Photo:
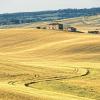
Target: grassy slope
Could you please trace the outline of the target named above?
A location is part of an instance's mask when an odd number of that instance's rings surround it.
[[[90,100],[86,98],[99,100],[100,95],[100,74],[99,76],[100,68],[100,62],[99,64],[100,58],[100,36],[98,35],[87,34],[75,33],[70,33],[59,31],[46,30],[20,29],[3,29],[5,30],[0,30],[0,99],[7,100],[24,100],[22,99],[29,100],[76,100]],[[25,87],[25,84],[28,84],[28,87]],[[89,73],[87,73],[87,70],[89,70]],[[84,77],[85,74],[89,74],[85,76]],[[24,95],[27,94],[26,96]]]

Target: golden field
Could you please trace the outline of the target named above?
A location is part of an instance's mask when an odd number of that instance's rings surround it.
[[[100,100],[100,35],[93,34],[79,33],[73,33],[61,31],[49,30],[44,30],[40,29],[40,30],[29,28],[13,28],[11,29],[1,29],[0,32],[0,100]],[[81,30],[82,28],[79,27]]]

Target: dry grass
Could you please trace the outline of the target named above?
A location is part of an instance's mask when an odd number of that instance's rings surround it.
[[[79,33],[69,33],[60,31],[46,30],[39,30],[28,28],[21,29],[23,28],[17,29],[6,29],[0,30],[0,100],[54,100],[93,100],[91,99],[99,100],[100,95],[100,74],[99,76],[100,68],[100,62],[99,64],[100,58],[100,35],[85,34]]]

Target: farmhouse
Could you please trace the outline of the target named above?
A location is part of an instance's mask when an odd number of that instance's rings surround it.
[[[48,24],[47,29],[56,30],[63,30],[63,24],[57,23],[50,23],[52,24]]]
[[[76,28],[72,27],[67,27],[67,31],[70,32],[76,32],[78,30]]]

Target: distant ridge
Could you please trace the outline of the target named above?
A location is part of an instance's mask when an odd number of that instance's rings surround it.
[[[88,8],[80,9],[62,9],[49,11],[45,11],[31,12],[26,12],[16,13],[4,14],[0,14],[0,25],[7,25],[18,24],[29,23],[43,21],[49,21],[61,19],[70,18],[84,16],[91,16],[100,14],[100,7],[96,8],[92,8],[86,9]]]

